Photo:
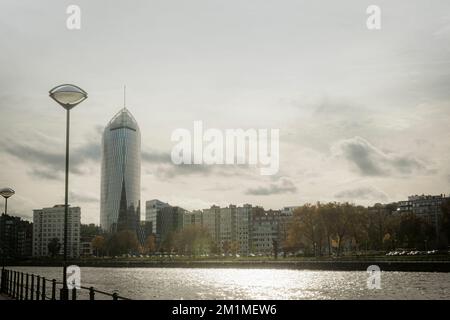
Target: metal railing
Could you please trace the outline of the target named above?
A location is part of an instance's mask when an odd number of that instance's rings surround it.
[[[1,271],[0,280],[0,293],[7,295],[11,298],[17,300],[62,300],[60,294],[58,297],[57,293],[62,287],[63,283],[59,282],[54,279],[48,279],[41,276],[3,268]],[[87,287],[81,286],[79,290],[75,288],[71,289],[69,299],[72,300],[96,300],[96,294],[100,294],[103,298],[108,297],[108,299],[117,300],[132,300],[125,297],[119,296],[117,292],[109,293],[104,291],[98,290],[93,287]]]

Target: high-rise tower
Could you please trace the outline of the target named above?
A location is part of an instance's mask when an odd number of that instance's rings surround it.
[[[137,123],[127,108],[123,108],[113,117],[104,130],[102,141],[101,195],[100,216],[100,224],[103,230],[110,232],[125,230],[137,231],[140,219],[140,184],[141,154],[141,144],[140,131]]]

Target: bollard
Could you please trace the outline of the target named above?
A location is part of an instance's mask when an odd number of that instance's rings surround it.
[[[77,296],[76,289],[74,286],[72,289],[72,300],[76,300]]]
[[[94,289],[95,288],[91,287],[89,289],[89,294],[90,300],[95,300],[95,294]]]

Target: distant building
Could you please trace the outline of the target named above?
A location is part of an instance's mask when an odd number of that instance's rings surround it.
[[[250,248],[249,244],[250,238],[250,226],[252,211],[252,205],[248,204],[245,204],[241,207],[237,207],[234,221],[233,236],[233,241],[237,241],[236,242],[238,246],[238,250],[239,254],[246,255],[250,254]]]
[[[404,213],[412,213],[430,223],[435,229],[437,234],[439,234],[439,230],[440,224],[442,217],[442,206],[445,202],[450,200],[450,198],[444,194],[438,195],[417,195],[409,196],[407,201],[402,201],[398,202],[397,213],[403,214]]]
[[[80,242],[80,256],[93,256],[94,254],[94,250],[91,241],[83,241],[85,239],[81,239],[83,240]]]
[[[273,254],[274,248],[273,246],[275,241],[279,243],[279,229],[278,231],[279,223],[280,211],[276,211],[272,210],[265,211],[261,208],[253,211],[251,227],[251,251],[254,253],[269,254]]]
[[[23,220],[19,217],[11,216],[3,213],[0,217],[0,255],[7,258],[19,258],[30,257],[32,254],[32,240],[33,228],[32,223]]]
[[[154,235],[155,234],[157,233],[156,229],[157,223],[157,215],[160,210],[165,207],[170,207],[170,205],[157,199],[152,199],[154,200],[146,201],[145,214],[145,221],[151,225],[151,231]]]
[[[185,209],[178,207],[166,206],[157,212],[156,223],[156,242],[158,247],[164,244],[164,243],[172,233],[179,230],[183,228],[183,218],[186,211]]]
[[[281,211],[280,209],[279,213],[277,217],[278,225],[278,235],[279,247],[280,251],[282,250],[287,241],[289,228],[291,223],[293,219],[294,211],[299,207],[297,206],[294,206],[290,207],[284,207]]]
[[[57,238],[61,245],[60,254],[63,254],[64,250],[64,219],[65,205],[56,205],[53,207],[33,210],[33,248],[32,252],[34,257],[44,257],[49,255],[48,245],[52,239]],[[79,207],[69,207],[67,238],[67,253],[69,257],[78,257],[80,254],[80,237],[81,211]]]
[[[203,214],[201,210],[195,210],[191,212],[187,211],[185,212],[183,220],[183,227],[186,227],[192,225],[202,226],[202,222],[203,220],[202,218]]]
[[[138,235],[138,240],[140,241],[141,245],[145,245],[145,243],[147,239],[150,235],[154,234],[152,230],[153,229],[152,226],[153,226],[152,222],[145,221],[141,221]]]
[[[125,230],[129,230],[137,232],[140,220],[140,200],[141,142],[140,131],[137,122],[125,107],[113,117],[104,130],[102,141],[101,193],[100,210],[100,224],[103,230],[107,232],[113,232]]]
[[[222,252],[226,252],[226,246],[230,247],[232,243],[235,239],[235,231],[236,205],[230,205],[227,207],[221,208],[219,212],[219,222],[218,245]]]
[[[220,210],[221,210],[219,206],[214,205],[207,209],[203,209],[202,216],[202,221],[203,225],[208,231],[216,245],[219,245],[220,241]]]

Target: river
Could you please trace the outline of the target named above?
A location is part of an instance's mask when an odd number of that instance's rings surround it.
[[[81,272],[81,285],[111,292],[115,290],[121,295],[133,299],[315,299],[450,299],[450,273],[394,272],[381,272],[381,289],[367,289],[368,273],[358,271],[319,271],[297,270],[267,269],[243,269],[159,268],[104,268],[82,267]],[[62,268],[52,267],[11,267],[11,269],[44,276],[48,279],[61,279]]]

